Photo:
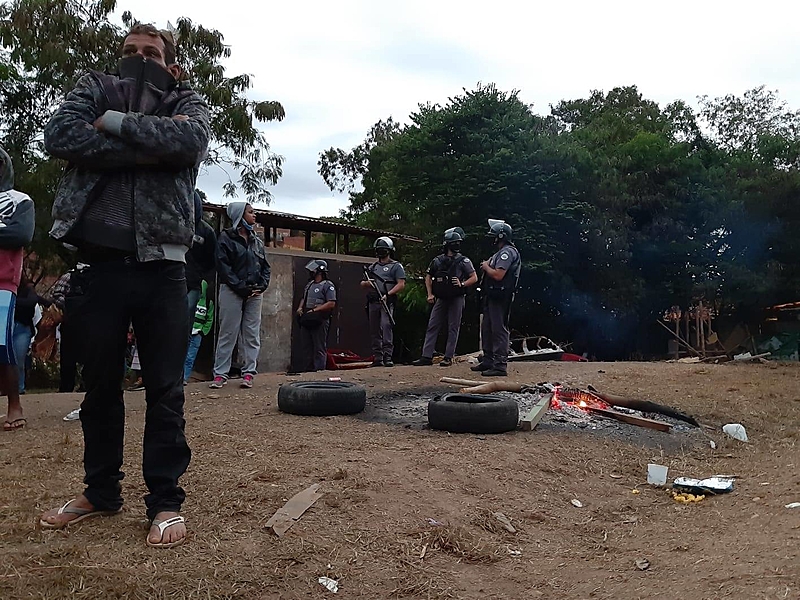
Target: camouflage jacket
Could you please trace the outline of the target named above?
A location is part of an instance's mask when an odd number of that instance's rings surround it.
[[[58,189],[52,211],[54,222],[50,234],[55,239],[69,241],[69,234],[98,190],[116,173],[127,170],[134,172],[133,213],[137,257],[139,261],[181,260],[192,241],[194,228],[193,195],[199,164],[205,157],[210,136],[209,113],[206,103],[183,83],[169,93],[174,101],[169,115],[107,112],[109,102],[99,74],[89,73],[81,78],[45,128],[45,146],[50,154],[69,163]],[[102,115],[112,115],[113,133],[101,132],[92,125]],[[185,115],[188,120],[175,120],[174,115]]]

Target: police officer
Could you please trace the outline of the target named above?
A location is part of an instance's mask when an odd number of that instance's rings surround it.
[[[305,287],[302,299],[297,309],[297,313],[301,330],[303,352],[308,358],[306,369],[313,372],[325,369],[327,358],[327,341],[331,318],[336,305],[336,290],[334,284],[327,278],[328,268],[327,261],[321,260],[311,260],[305,267],[309,274],[309,281]]]
[[[509,347],[509,334],[508,323],[510,307],[517,287],[521,265],[521,257],[512,242],[512,228],[503,221],[490,219],[487,237],[491,238],[498,251],[488,260],[481,263],[480,267],[483,272],[483,318],[481,326],[481,339],[483,355],[482,362],[470,369],[482,372],[482,376],[506,376]]]
[[[373,354],[373,362],[371,366],[393,367],[393,354],[394,350],[392,322],[397,295],[404,288],[406,275],[402,264],[392,259],[391,255],[395,249],[393,241],[388,237],[380,237],[375,242],[374,247],[376,256],[378,260],[367,269],[367,275],[371,281],[365,280],[361,282],[361,286],[369,290],[367,295],[369,323]]]
[[[445,231],[443,243],[444,251],[431,262],[425,278],[425,284],[428,296],[428,302],[433,305],[423,346],[422,357],[412,364],[419,366],[427,366],[431,365],[439,330],[445,322],[448,327],[447,341],[444,358],[439,364],[443,367],[451,366],[457,343],[465,300],[466,288],[477,283],[477,274],[471,260],[460,253],[461,243],[465,237],[463,229],[455,227]]]

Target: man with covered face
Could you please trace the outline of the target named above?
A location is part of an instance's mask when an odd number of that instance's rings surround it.
[[[304,289],[302,298],[296,312],[301,330],[302,343],[304,356],[307,364],[303,365],[306,370],[311,372],[324,370],[327,362],[327,342],[331,319],[336,306],[337,299],[335,285],[328,278],[328,262],[319,258],[306,263],[305,269],[309,275],[309,280]]]
[[[186,308],[185,256],[194,235],[193,196],[199,165],[206,155],[210,134],[208,105],[182,80],[172,36],[149,25],[135,25],[124,39],[117,75],[91,72],[81,78],[45,128],[45,145],[50,154],[69,163],[54,201],[52,237],[78,249],[78,260],[89,266],[73,276],[73,288],[82,292],[74,301],[74,318],[83,343],[85,396],[80,413],[84,437],[85,493],[42,515],[41,526],[60,529],[90,517],[113,515],[120,511],[125,407],[121,388],[128,327],[133,322],[138,342],[147,407],[143,445],[143,474],[149,493],[144,497],[151,526],[146,543],[156,547],[171,547],[182,543],[187,535],[183,518],[178,514],[186,495],[177,482],[188,466],[191,455],[184,432],[183,364],[187,348],[188,314]]]
[[[374,245],[375,255],[379,259],[367,268],[366,276],[370,279],[361,281],[360,285],[367,290],[367,309],[373,357],[372,367],[393,367],[394,344],[393,339],[393,316],[398,294],[404,289],[406,276],[403,265],[392,258],[394,244],[390,237],[378,237]]]

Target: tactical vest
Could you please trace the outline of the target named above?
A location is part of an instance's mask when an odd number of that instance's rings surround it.
[[[466,256],[460,255],[456,257],[445,256],[442,260],[437,259],[434,273],[432,276],[432,292],[437,298],[448,299],[460,296],[466,294],[466,288],[462,286],[456,286],[452,284],[452,278],[458,276],[456,275],[459,265],[465,260]]]

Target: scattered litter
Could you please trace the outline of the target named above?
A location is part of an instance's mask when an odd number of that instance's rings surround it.
[[[440,527],[444,526],[444,523],[442,523],[434,519],[430,518],[429,518],[425,520],[428,524],[434,527]]]
[[[427,542],[426,544],[423,545],[423,546],[420,553],[420,559],[424,559],[428,546]]]
[[[504,529],[511,533],[516,533],[517,531],[515,527],[511,524],[511,520],[506,516],[502,513],[498,512],[493,513],[493,515],[500,523]]]
[[[631,493],[635,495],[640,494],[640,490],[635,488],[631,490]]]
[[[577,508],[582,508],[583,506],[583,504],[577,499],[572,499],[571,502],[571,504]]]
[[[319,577],[318,582],[325,587],[330,591],[334,593],[338,593],[338,581],[332,579],[328,577],[322,576],[324,577]]]
[[[732,360],[747,360],[752,358],[752,354],[748,351],[734,356]]]
[[[614,479],[622,479],[623,477],[622,475],[616,474],[610,474],[610,477]]]
[[[210,394],[205,397],[208,399],[219,399],[221,395],[217,394]]]
[[[328,380],[330,382],[341,382],[341,377],[329,377]]]
[[[800,508],[800,502],[794,502],[785,505],[785,508],[789,509]]]
[[[704,479],[697,479],[682,477],[675,478],[672,487],[682,492],[687,492],[691,494],[719,494],[731,492],[734,487],[734,482],[733,478],[720,476],[716,476]]]
[[[668,472],[668,467],[662,465],[650,463],[647,467],[647,483],[651,485],[662,486],[666,484]]]
[[[711,449],[716,449],[716,444],[714,440],[709,440]]]
[[[650,565],[649,560],[645,558],[641,558],[643,559],[638,559],[635,561],[635,565],[639,570],[644,571],[648,569],[649,569]]]
[[[511,556],[521,556],[522,553],[521,550],[507,548],[508,552]]]
[[[737,423],[730,423],[723,426],[722,431],[728,435],[733,438],[743,442],[748,442],[748,439],[745,427],[741,424]]]
[[[673,500],[679,503],[695,503],[704,500],[706,496],[702,494],[696,495],[689,493],[680,493],[673,491],[672,494]]]
[[[265,528],[271,528],[278,537],[282,537],[288,530],[305,512],[309,508],[322,496],[322,492],[317,491],[321,484],[314,484],[294,496],[267,521]]]

